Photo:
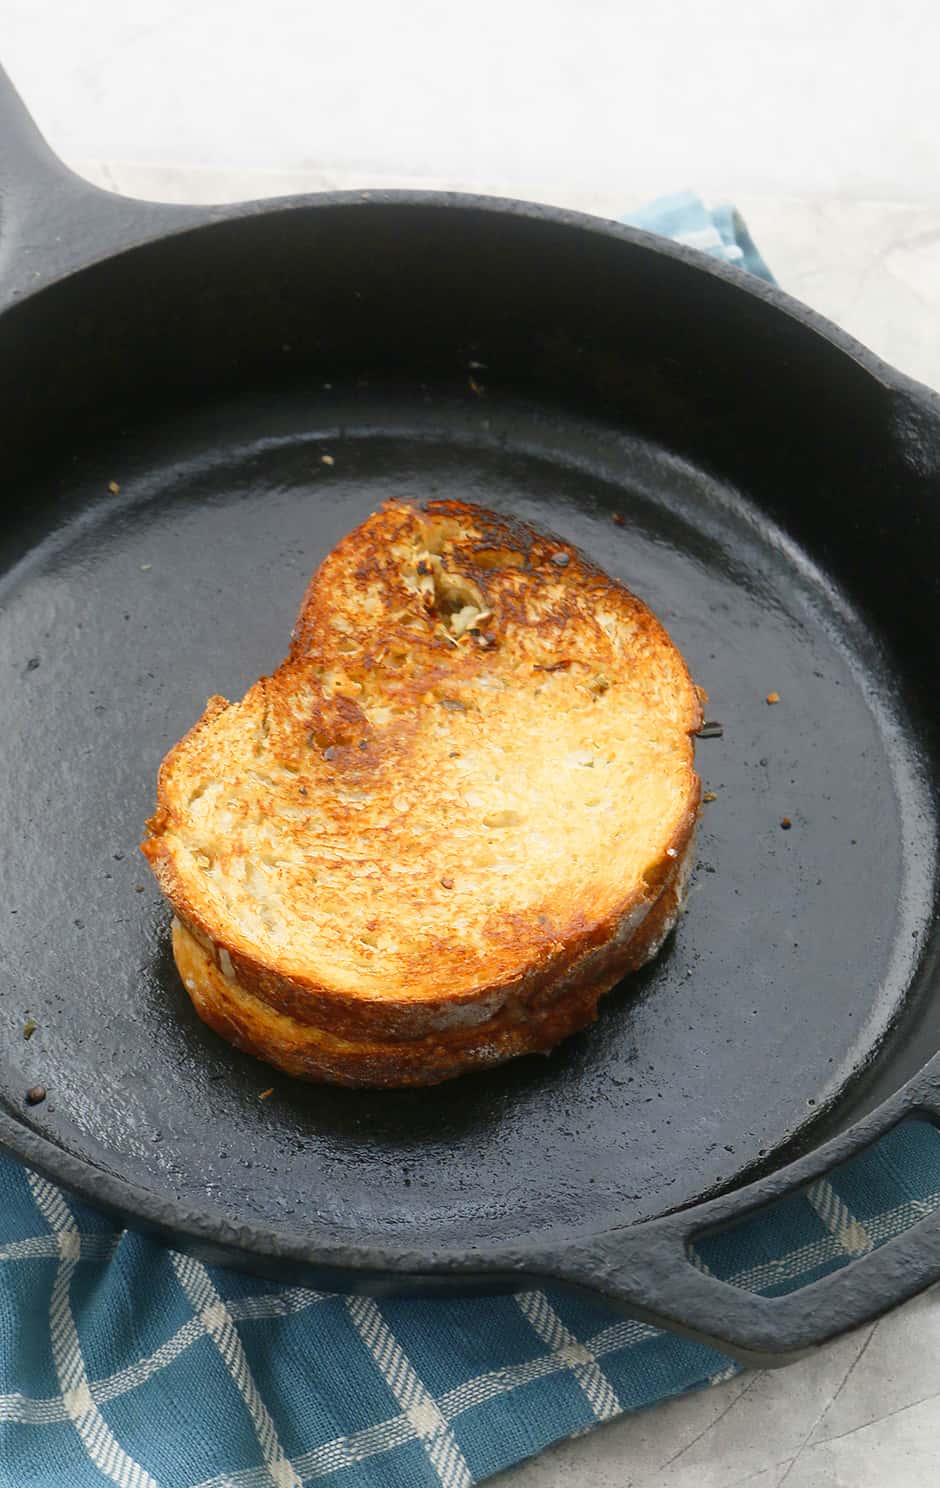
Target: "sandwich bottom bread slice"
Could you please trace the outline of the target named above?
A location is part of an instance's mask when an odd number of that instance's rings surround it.
[[[701,725],[701,700],[678,650],[649,608],[570,545],[467,503],[440,501],[421,506],[391,501],[340,542],[315,575],[304,598],[287,659],[235,704],[213,696],[197,725],[165,756],[144,851],[175,914],[172,945],[180,974],[199,1015],[227,1040],[297,1077],[361,1086],[426,1085],[530,1051],[546,1051],[593,1019],[601,995],[659,951],[683,903],[699,801],[692,736]]]

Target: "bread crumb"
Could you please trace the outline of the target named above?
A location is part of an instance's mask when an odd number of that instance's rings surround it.
[[[769,692],[766,696],[766,701],[768,705],[773,705],[780,702],[780,695],[776,692]]]
[[[334,457],[328,454],[323,454],[321,457],[321,464],[331,467],[334,466],[335,462]]]
[[[781,828],[788,831],[792,826],[792,822],[790,818],[785,815],[780,821]]]
[[[115,495],[119,494],[120,490],[120,485],[115,479],[108,482],[108,488],[109,492]]]
[[[706,791],[702,798],[705,803],[714,802],[717,798],[716,793],[712,791]]]
[[[274,1092],[274,1087],[270,1087],[259,1094],[258,1099],[261,1100],[267,1100]]]

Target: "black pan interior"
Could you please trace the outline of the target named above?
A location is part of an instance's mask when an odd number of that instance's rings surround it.
[[[692,346],[680,322],[699,277],[682,264],[621,266],[633,298],[601,281],[617,267],[600,239],[593,272],[562,232],[549,284],[524,279],[526,222],[505,227],[503,263],[464,264],[473,292],[384,369],[381,350],[422,302],[418,285],[381,300],[344,355],[335,281],[314,338],[312,251],[339,276],[337,246],[303,230],[291,252],[276,238],[256,325],[237,331],[217,307],[246,292],[235,241],[217,244],[210,300],[177,243],[149,251],[156,306],[130,311],[128,264],[102,266],[0,325],[35,357],[7,426],[18,458],[4,497],[0,638],[5,743],[0,758],[0,1003],[5,1040],[3,1106],[56,1143],[188,1210],[211,1205],[239,1222],[359,1245],[471,1246],[634,1221],[685,1204],[785,1155],[898,1083],[938,1046],[928,1001],[937,829],[926,637],[914,649],[918,573],[899,576],[892,544],[928,565],[899,524],[918,511],[917,480],[859,370],[832,357],[826,416],[792,380],[808,332],[779,314],[775,354],[744,336],[754,311],[715,280],[727,353],[695,369],[712,307],[703,298]],[[704,787],[718,798],[704,808],[690,909],[658,963],[608,998],[596,1026],[553,1053],[427,1091],[370,1093],[301,1086],[230,1050],[195,1019],[168,955],[168,915],[137,851],[159,761],[215,690],[234,697],[281,658],[308,574],[338,538],[388,496],[475,500],[544,525],[574,542],[653,605],[684,652],[724,732],[697,747]],[[852,451],[851,426],[869,398],[869,467]],[[556,335],[525,372],[524,338],[538,322]],[[349,306],[374,283],[354,253]],[[49,372],[43,381],[28,332],[45,337]],[[45,1104],[26,1110],[21,1096],[35,1082],[48,1087]],[[661,321],[655,355],[649,333],[650,295]],[[633,308],[614,335],[609,304]],[[754,357],[775,388],[754,388]],[[734,361],[747,343],[751,379]],[[96,349],[96,317],[112,339]],[[559,373],[558,346],[576,370]]]

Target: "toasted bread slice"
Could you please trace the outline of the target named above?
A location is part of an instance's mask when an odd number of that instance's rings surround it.
[[[681,656],[648,608],[565,543],[467,504],[435,501],[423,509],[393,501],[340,542],[317,572],[304,599],[288,659],[235,704],[212,698],[200,722],[164,759],[145,853],[177,915],[173,951],[199,1014],[231,1041],[297,1076],[363,1085],[426,1084],[530,1050],[545,1050],[592,1019],[601,994],[658,949],[679,910],[699,800],[691,737],[701,724],[700,700]]]

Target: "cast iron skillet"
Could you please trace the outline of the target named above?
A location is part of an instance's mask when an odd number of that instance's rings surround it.
[[[177,209],[115,198],[75,178],[51,154],[4,82],[0,235],[0,410],[4,471],[0,544],[2,1060],[0,1138],[9,1152],[91,1201],[210,1259],[343,1290],[499,1289],[552,1278],[746,1358],[775,1363],[872,1317],[940,1277],[940,1214],[802,1292],[769,1300],[706,1276],[687,1258],[688,1241],[829,1170],[906,1114],[940,1115],[935,921],[940,403],[783,294],[688,251],[613,224],[524,204],[431,194],[357,193],[231,207]],[[387,497],[460,496],[532,519],[573,540],[651,603],[684,651],[725,732],[698,746],[704,785],[718,796],[704,811],[691,907],[669,949],[647,973],[608,997],[596,1026],[555,1052],[426,1091],[374,1093],[301,1086],[230,1050],[196,1020],[169,958],[167,912],[136,851],[160,759],[215,690],[234,697],[282,656],[307,577],[336,539]],[[24,1091],[46,1085],[46,1103],[28,1108]]]

